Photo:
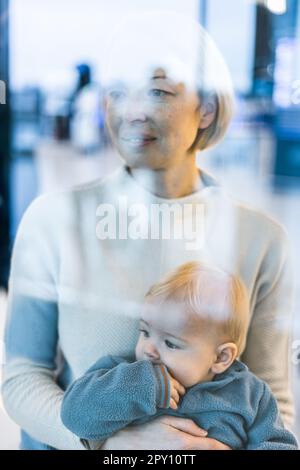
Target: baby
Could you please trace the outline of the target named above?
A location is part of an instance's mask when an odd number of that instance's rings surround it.
[[[92,441],[102,441],[130,424],[141,424],[162,415],[188,417],[208,432],[208,436],[223,442],[233,449],[297,449],[297,443],[292,433],[285,429],[281,420],[275,399],[267,385],[251,373],[245,365],[237,360],[245,345],[249,316],[249,302],[246,289],[241,280],[225,272],[197,262],[191,262],[181,266],[161,282],[153,286],[146,295],[140,318],[140,333],[135,352],[135,360],[112,356],[107,356],[100,359],[65,391],[61,415],[64,425],[80,437],[88,448],[96,448]]]

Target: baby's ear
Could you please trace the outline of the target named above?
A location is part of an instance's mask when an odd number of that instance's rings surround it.
[[[227,370],[236,358],[237,356],[237,345],[231,342],[228,342],[218,346],[217,351],[217,355],[216,359],[211,368],[212,372],[215,374],[219,374]]]

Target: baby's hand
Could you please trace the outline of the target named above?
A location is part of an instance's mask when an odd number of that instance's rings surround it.
[[[178,407],[178,403],[180,399],[180,395],[184,395],[186,393],[185,389],[177,380],[173,378],[169,371],[168,372],[170,384],[170,394],[171,398],[170,399],[170,403],[169,407],[172,409],[176,410]]]

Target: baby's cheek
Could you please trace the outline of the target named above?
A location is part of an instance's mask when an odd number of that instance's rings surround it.
[[[182,366],[177,372],[178,377],[177,379],[185,388],[190,387],[194,385],[199,382],[199,378],[201,375],[198,368],[194,365],[185,361],[185,362]]]
[[[170,367],[168,368],[173,377],[183,385],[188,379],[189,381],[189,376],[190,374],[188,366],[183,362],[176,362],[176,364],[174,364],[174,367]]]
[[[136,360],[140,360],[142,356],[142,346],[140,341],[139,340],[136,346],[135,351]]]

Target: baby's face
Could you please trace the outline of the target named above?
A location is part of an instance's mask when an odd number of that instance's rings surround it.
[[[143,307],[140,322],[140,334],[135,352],[137,360],[143,360],[147,359],[156,364],[162,363],[166,366],[173,377],[177,380],[185,387],[191,387],[197,383],[207,381],[213,378],[211,367],[216,359],[218,342],[216,336],[212,333],[210,325],[205,321],[186,312],[186,309],[183,304],[171,302],[164,302],[160,303],[156,300],[146,301]]]

